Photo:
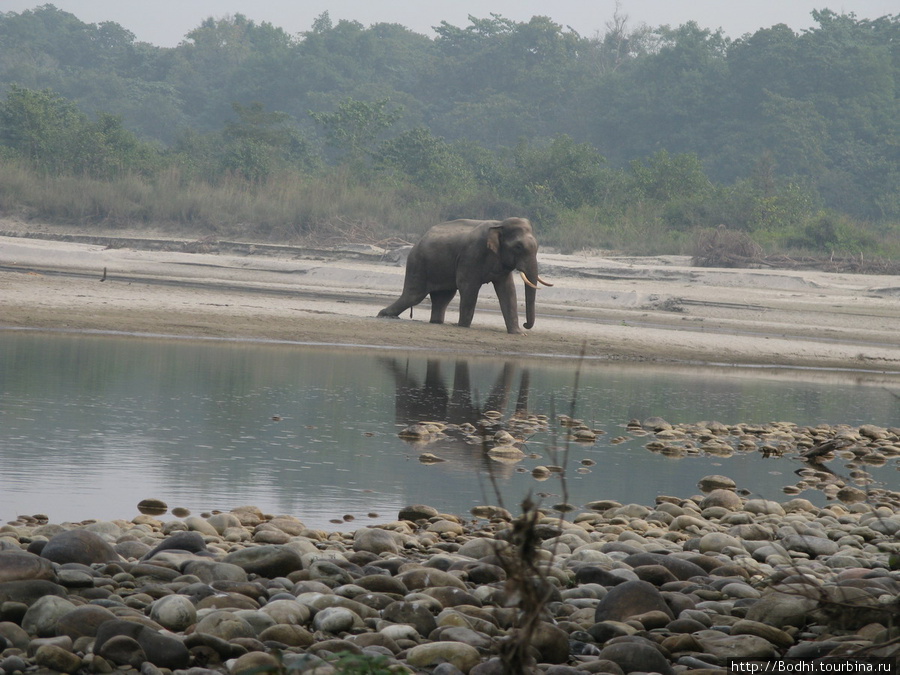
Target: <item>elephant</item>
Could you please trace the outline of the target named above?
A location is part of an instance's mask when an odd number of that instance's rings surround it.
[[[537,283],[553,286],[538,276],[537,254],[538,244],[528,219],[514,217],[502,221],[461,219],[435,225],[413,247],[408,257],[402,294],[395,302],[379,312],[378,317],[397,317],[405,310],[420,303],[428,294],[431,298],[431,323],[443,323],[447,307],[459,290],[460,296],[458,326],[471,327],[480,286],[489,282],[494,285],[508,334],[523,333],[518,324],[517,298],[512,272],[518,269],[525,283],[526,329],[531,329],[535,322],[535,303]]]

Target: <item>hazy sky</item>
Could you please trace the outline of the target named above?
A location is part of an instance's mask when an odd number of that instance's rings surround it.
[[[211,16],[218,18],[239,13],[256,22],[269,22],[293,35],[309,30],[315,18],[327,10],[333,22],[343,19],[358,21],[367,26],[379,22],[399,23],[418,33],[433,35],[431,28],[443,21],[461,27],[468,25],[468,15],[486,19],[492,13],[517,21],[526,21],[535,15],[548,16],[558,24],[570,27],[588,38],[604,30],[618,3],[621,14],[627,15],[632,28],[643,22],[651,26],[666,24],[676,26],[692,20],[707,28],[722,28],[731,38],[784,22],[797,32],[815,25],[809,13],[814,9],[829,8],[838,13],[853,12],[859,18],[874,18],[900,12],[897,0],[848,0],[841,2],[791,0],[619,0],[478,0],[259,0],[54,0],[50,3],[88,23],[113,21],[133,32],[139,40],[162,46],[176,46],[189,31]],[[50,0],[0,0],[0,12],[19,12],[39,6]]]

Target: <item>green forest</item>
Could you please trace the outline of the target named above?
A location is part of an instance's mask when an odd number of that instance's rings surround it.
[[[677,27],[636,25],[620,12],[597,34],[585,37],[540,15],[520,23],[492,13],[459,27],[443,22],[427,37],[397,24],[332,21],[326,11],[299,35],[237,15],[205,20],[172,49],[144,43],[116,22],[88,23],[49,4],[22,13],[0,12],[0,216],[87,229],[163,230],[189,237],[221,237],[290,243],[307,240],[412,241],[431,225],[446,219],[529,217],[542,243],[566,252],[587,248],[640,254],[691,253],[704,233],[729,231],[760,252],[900,258],[900,14],[871,20],[825,9],[811,13],[816,27],[797,33],[782,23],[733,39],[690,21]]]

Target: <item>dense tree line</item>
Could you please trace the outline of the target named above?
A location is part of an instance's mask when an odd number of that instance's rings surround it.
[[[73,15],[46,5],[23,13],[0,13],[0,160],[26,161],[40,172],[81,174],[100,180],[124,173],[153,177],[176,166],[185,180],[241,180],[255,186],[285,174],[319,177],[339,170],[364,184],[390,187],[407,200],[442,200],[446,216],[524,214],[548,228],[612,231],[618,223],[642,220],[675,235],[722,224],[751,233],[756,239],[818,248],[863,246],[874,236],[900,237],[900,15],[864,20],[826,10],[814,12],[815,28],[798,34],[782,23],[733,40],[691,22],[678,27],[632,27],[617,15],[604,32],[587,38],[542,16],[518,23],[494,14],[459,28],[442,21],[432,39],[395,24],[333,23],[326,12],[299,36],[240,15],[203,21],[174,49],[137,42],[133,34],[115,23],[86,24]]]

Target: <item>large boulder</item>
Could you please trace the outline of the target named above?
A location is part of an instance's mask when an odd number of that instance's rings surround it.
[[[57,581],[57,576],[49,560],[22,550],[10,549],[8,550],[0,550],[0,583],[25,580],[40,580]]]
[[[161,668],[176,669],[184,669],[190,665],[190,653],[182,640],[162,633],[149,626],[130,621],[117,619],[103,623],[98,627],[94,648],[95,653],[102,655],[113,650],[103,648],[118,644],[125,643],[130,644],[129,639],[137,642],[147,661]],[[133,660],[127,659],[119,662],[133,665]]]
[[[284,545],[265,545],[261,546],[242,549],[229,554],[223,558],[222,562],[229,563],[239,566],[247,572],[266,578],[286,577],[293,572],[301,570],[303,565],[300,555],[294,550]]]
[[[664,613],[671,619],[675,618],[671,610],[659,590],[649,582],[641,580],[624,582],[611,588],[597,606],[595,613],[595,622],[611,621],[625,621],[631,617],[653,611],[660,611]]]
[[[687,560],[670,555],[655,553],[645,552],[627,556],[623,562],[633,568],[648,565],[661,565],[667,569],[679,580],[687,580],[693,577],[700,576],[704,577],[708,576],[707,572],[700,566]]]
[[[61,564],[70,563],[80,563],[86,565],[111,562],[118,562],[122,560],[110,544],[97,534],[87,530],[75,529],[62,532],[53,536],[42,549],[41,556],[47,560]]]

